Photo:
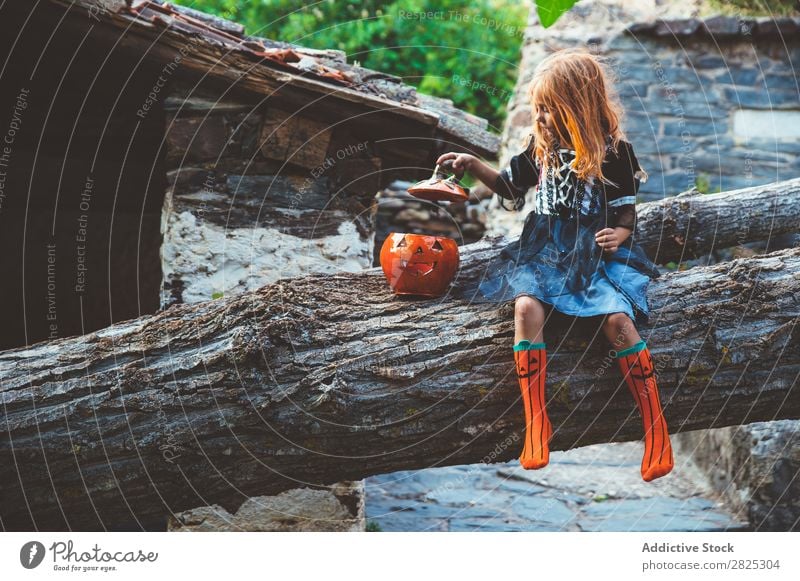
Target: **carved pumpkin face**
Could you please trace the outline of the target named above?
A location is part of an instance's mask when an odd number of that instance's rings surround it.
[[[415,234],[391,233],[384,242],[380,255],[381,266],[390,286],[396,294],[416,295],[434,297],[441,296],[446,291],[458,268],[459,262],[459,254],[456,242],[450,238]]]

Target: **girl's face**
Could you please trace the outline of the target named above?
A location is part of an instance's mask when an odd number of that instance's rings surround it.
[[[537,103],[534,110],[535,121],[540,128],[545,133],[550,133],[552,136],[553,128],[551,115],[547,106],[542,103]]]
[[[550,109],[543,103],[537,103],[535,106],[534,116],[535,122],[539,127],[542,134],[552,141],[558,140],[558,133],[555,126],[556,122]],[[559,143],[559,146],[571,146],[568,136],[565,143]],[[560,126],[561,135],[567,135],[566,129]]]
[[[550,112],[547,107],[544,103],[537,103],[536,106],[535,116],[536,122],[539,126],[545,129],[552,131],[553,129],[552,120],[550,116]]]

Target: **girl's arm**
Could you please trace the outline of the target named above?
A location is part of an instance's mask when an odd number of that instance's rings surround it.
[[[607,251],[613,252],[632,235],[635,230],[637,221],[636,208],[636,196],[641,181],[646,181],[647,175],[640,167],[632,146],[629,142],[621,141],[619,155],[606,160],[603,171],[606,177],[611,180],[612,184],[604,184],[604,189],[609,216],[609,227],[602,229],[596,233],[596,242]]]
[[[632,234],[632,229],[622,226],[618,226],[613,228],[617,235],[618,243],[621,244]]]
[[[610,227],[602,229],[595,234],[596,242],[607,252],[615,252],[618,248],[631,234],[632,230],[626,227],[620,226],[615,227]]]
[[[501,197],[508,200],[524,200],[524,195],[528,188],[516,188],[509,174],[499,171],[484,163],[476,158],[473,163],[472,168],[470,172],[487,186]]]
[[[467,172],[474,176],[482,182],[489,188],[495,191],[496,182],[500,174],[499,171],[486,164],[474,156],[469,154],[450,152],[442,155],[437,159],[437,164],[446,165],[450,165],[457,178],[461,178]]]
[[[438,165],[450,163],[455,174],[459,179],[467,171],[478,179],[502,198],[514,201],[513,208],[505,208],[519,210],[524,206],[526,192],[538,183],[538,168],[528,153],[531,149],[527,148],[525,151],[511,158],[507,167],[499,171],[472,155],[452,152],[443,154],[437,161]]]

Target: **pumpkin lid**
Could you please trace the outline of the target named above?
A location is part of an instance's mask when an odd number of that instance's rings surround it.
[[[420,181],[408,188],[408,193],[418,198],[433,201],[466,202],[469,197],[469,189],[461,185],[458,179],[454,174],[446,178],[447,174],[440,169],[440,165],[437,165],[431,177],[427,179]]]

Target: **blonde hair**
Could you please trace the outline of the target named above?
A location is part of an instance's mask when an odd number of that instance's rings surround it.
[[[620,140],[626,138],[620,126],[623,113],[613,82],[612,74],[601,58],[582,48],[560,50],[546,57],[537,67],[527,93],[534,112],[537,104],[544,104],[551,114],[554,137],[563,146],[570,143],[575,152],[574,171],[582,180],[594,175],[604,180],[601,168],[606,155],[607,135],[611,137],[611,147],[616,152]],[[548,166],[557,144],[550,141],[534,120],[533,125],[533,135],[536,143],[535,154],[542,164]]]

